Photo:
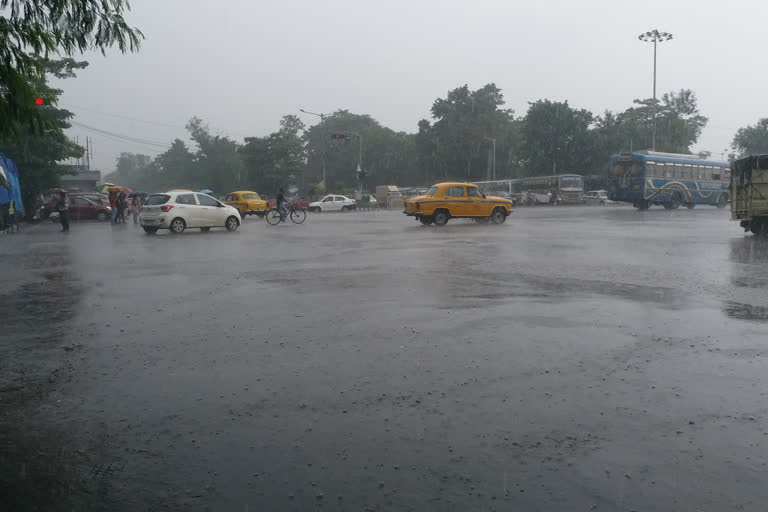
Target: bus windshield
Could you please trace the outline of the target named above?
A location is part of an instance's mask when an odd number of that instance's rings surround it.
[[[620,161],[614,163],[611,167],[611,175],[618,177],[642,177],[642,166],[640,162],[634,161],[631,162],[627,161]]]
[[[561,188],[583,189],[583,183],[581,177],[573,176],[568,177],[561,177],[560,184]]]

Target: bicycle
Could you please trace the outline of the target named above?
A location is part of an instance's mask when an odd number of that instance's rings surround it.
[[[306,218],[306,212],[302,209],[296,209],[292,206],[291,206],[287,215],[294,224],[302,224]],[[271,225],[276,225],[284,221],[278,208],[274,207],[269,209],[265,216],[266,221]]]

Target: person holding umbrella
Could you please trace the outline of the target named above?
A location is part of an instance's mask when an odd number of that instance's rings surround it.
[[[59,195],[57,202],[56,207],[59,213],[59,217],[62,227],[62,232],[69,232],[69,220],[68,216],[69,200],[68,196],[64,190],[60,190]]]

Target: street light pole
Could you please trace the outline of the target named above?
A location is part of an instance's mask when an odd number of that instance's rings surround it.
[[[302,113],[313,115],[320,117],[321,121],[321,154],[323,185],[324,189],[327,186],[326,181],[326,167],[325,144],[325,139],[326,135],[325,126],[325,114],[321,113],[316,113],[307,111],[303,109],[299,109]]]
[[[655,151],[656,147],[656,116],[657,112],[656,95],[656,81],[657,59],[657,44],[672,39],[673,37],[672,33],[661,32],[657,29],[639,35],[638,39],[644,42],[653,42],[654,51],[653,58],[653,119],[652,142],[652,150]]]

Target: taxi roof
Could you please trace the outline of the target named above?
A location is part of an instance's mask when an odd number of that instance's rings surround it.
[[[239,191],[235,191],[228,193],[231,194],[258,194],[258,193],[254,191],[245,190],[241,190]]]
[[[439,187],[443,186],[469,186],[478,187],[475,184],[466,182],[441,182],[433,185]]]

